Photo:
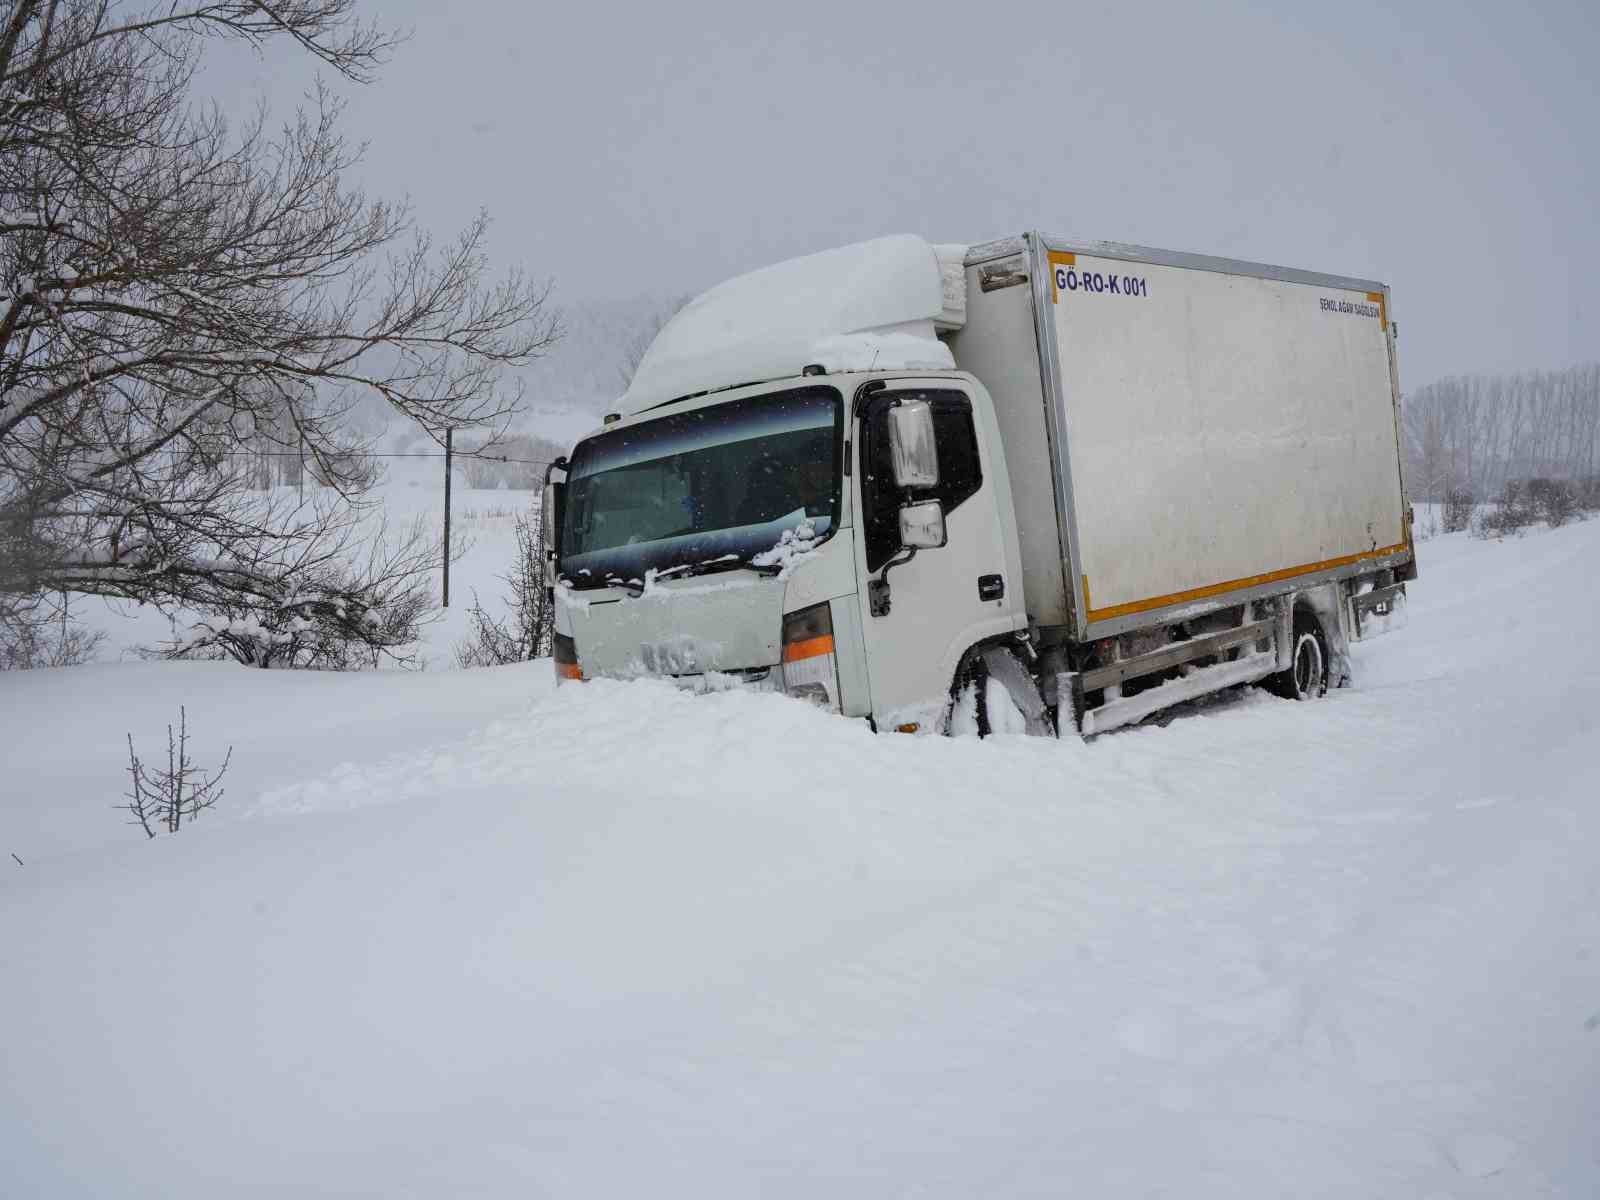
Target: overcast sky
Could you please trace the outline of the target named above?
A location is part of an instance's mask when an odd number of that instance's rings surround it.
[[[696,3],[535,5],[520,0],[372,3],[373,14],[414,31],[374,85],[348,86],[350,133],[371,143],[360,178],[371,191],[410,195],[423,224],[451,233],[483,206],[495,217],[494,252],[551,278],[561,299],[699,290],[729,275],[789,256],[895,231],[970,243],[1035,227],[1080,238],[1127,241],[1382,279],[1392,284],[1404,389],[1459,371],[1563,366],[1600,357],[1600,82],[1600,7],[1593,2],[1503,3],[1112,4],[942,5]],[[298,58],[217,59],[210,83],[242,102],[264,92],[278,111],[292,107],[314,73]]]

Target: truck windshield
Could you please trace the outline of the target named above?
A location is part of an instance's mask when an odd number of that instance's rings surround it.
[[[641,581],[646,571],[746,559],[775,547],[784,531],[808,522],[815,538],[829,537],[838,523],[843,404],[837,389],[813,387],[748,398],[659,418],[589,438],[575,449],[568,473],[559,570],[572,587],[602,586],[610,579]]]

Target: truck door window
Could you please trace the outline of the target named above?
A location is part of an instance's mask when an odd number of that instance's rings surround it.
[[[980,489],[982,474],[970,399],[960,391],[930,390],[883,393],[872,397],[867,411],[861,455],[862,469],[863,529],[868,571],[876,571],[899,550],[898,510],[902,504],[915,500],[938,499],[947,515]],[[897,401],[917,399],[928,400],[934,416],[940,483],[934,488],[902,489],[894,484],[886,413]]]

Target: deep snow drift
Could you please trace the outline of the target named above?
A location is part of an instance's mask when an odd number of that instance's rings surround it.
[[[548,665],[417,675],[291,676],[209,664],[124,665],[0,676],[7,773],[0,823],[0,1178],[13,1196],[761,1196],[1590,1197],[1600,1193],[1600,646],[1590,632],[1600,576],[1600,521],[1498,544],[1448,537],[1424,544],[1408,629],[1355,649],[1356,686],[1302,706],[1251,692],[1092,743],[883,737],[780,697],[725,693],[692,698],[651,683],[551,688]],[[235,744],[228,797],[190,830],[151,842],[117,822],[123,731],[149,742],[183,701],[204,763]]]

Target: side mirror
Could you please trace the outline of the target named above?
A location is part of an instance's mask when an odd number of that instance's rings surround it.
[[[547,588],[555,585],[555,574],[559,543],[559,529],[563,516],[562,507],[564,484],[548,479],[543,488],[540,518],[544,583]]]
[[[889,437],[895,484],[903,488],[925,488],[938,486],[939,472],[932,409],[926,401],[915,400],[899,404],[888,411]]]
[[[935,500],[926,500],[902,506],[899,510],[899,530],[901,547],[910,549],[941,548],[947,543],[947,533],[941,501]]]
[[[947,541],[947,533],[941,501],[930,499],[901,506],[898,513],[901,550],[908,552],[902,557],[895,557],[885,564],[879,577],[868,581],[869,611],[873,617],[887,616],[891,608],[891,598],[888,574],[893,567],[911,561],[919,550],[943,547]]]

